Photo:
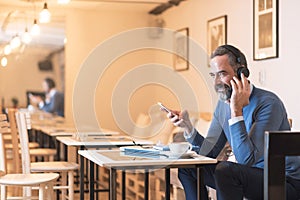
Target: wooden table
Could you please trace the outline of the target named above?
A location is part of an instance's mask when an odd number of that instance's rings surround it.
[[[110,148],[108,149],[124,146],[145,145],[152,145],[154,144],[150,141],[144,140],[132,140],[132,138],[127,136],[116,135],[106,136],[93,135],[92,137],[88,137],[83,141],[75,137],[58,137],[55,139],[68,147],[64,149],[66,149],[69,147],[76,147],[80,150],[95,148]],[[84,157],[80,155],[80,161],[79,159],[80,165],[80,199],[84,200],[84,171],[85,173],[84,164]],[[93,163],[90,163],[90,171],[91,169],[90,174],[94,172],[94,167]],[[90,178],[89,182],[93,182],[93,178]]]
[[[92,163],[106,168],[110,170],[110,175],[109,200],[116,200],[116,170],[139,169],[145,169],[145,200],[149,199],[148,198],[148,175],[150,169],[165,169],[166,187],[166,200],[170,200],[170,168],[179,168],[183,167],[188,168],[197,168],[198,177],[200,177],[198,180],[198,199],[202,199],[200,188],[203,184],[202,168],[204,165],[217,163],[217,160],[199,155],[193,158],[186,159],[170,158],[162,152],[162,154],[156,155],[152,157],[135,155],[129,155],[119,150],[81,150],[77,152],[83,157],[87,159]],[[122,175],[122,199],[126,199],[125,190],[125,184],[124,175]],[[94,199],[93,191],[94,187],[93,182],[90,182],[90,200]],[[94,165],[90,163],[90,176],[95,176],[91,173],[93,172]]]

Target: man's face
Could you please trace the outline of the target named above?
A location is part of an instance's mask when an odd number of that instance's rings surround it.
[[[50,90],[46,81],[43,81],[42,84],[43,89],[47,94]]]
[[[210,63],[211,69],[210,76],[213,78],[215,89],[219,97],[222,101],[229,101],[231,96],[232,90],[230,82],[235,74],[234,70],[233,69],[229,64],[227,55],[223,55],[221,56],[217,56],[212,59]]]

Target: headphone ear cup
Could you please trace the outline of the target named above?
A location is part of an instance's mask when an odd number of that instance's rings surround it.
[[[248,78],[250,74],[250,72],[248,68],[244,67],[239,67],[237,70],[237,75],[239,80],[241,80],[241,74],[243,73],[245,77],[247,77]]]

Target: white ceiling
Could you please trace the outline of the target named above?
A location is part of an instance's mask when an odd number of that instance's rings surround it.
[[[68,5],[58,5],[57,0],[0,0],[0,46],[2,43],[2,46],[10,40],[15,35],[19,33],[23,33],[26,27],[30,28],[32,26],[34,17],[38,17],[38,13],[42,10],[44,2],[46,1],[51,14],[51,22],[48,24],[40,24],[41,30],[41,34],[33,39],[30,45],[35,46],[33,45],[43,46],[51,48],[55,48],[63,46],[65,37],[64,26],[65,12],[66,8],[91,9],[102,9],[125,10],[136,10],[146,13],[161,3],[165,3],[169,0],[72,0]]]

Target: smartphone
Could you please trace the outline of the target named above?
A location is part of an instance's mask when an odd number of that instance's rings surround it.
[[[160,102],[156,103],[159,105],[162,110],[168,113],[172,113],[171,110],[166,107]]]

